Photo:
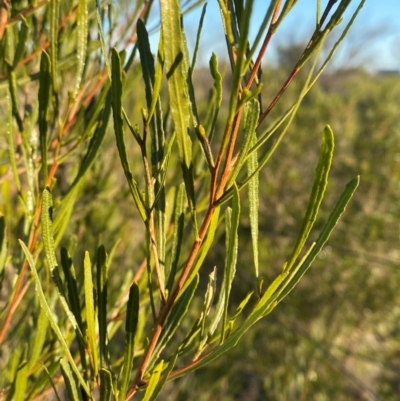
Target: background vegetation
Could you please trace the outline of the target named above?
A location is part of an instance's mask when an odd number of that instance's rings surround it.
[[[152,326],[153,313],[149,296],[159,296],[156,290],[147,292],[149,277],[145,266],[149,256],[148,233],[134,204],[122,169],[112,122],[105,126],[103,144],[81,180],[77,181],[99,130],[108,103],[108,74],[101,48],[102,38],[97,35],[98,17],[102,22],[106,48],[129,49],[120,55],[124,69],[123,105],[135,133],[140,132],[145,118],[146,96],[137,43],[136,21],[140,17],[146,19],[151,2],[137,2],[132,8],[121,2],[115,7],[106,2],[97,9],[91,2],[18,2],[9,5],[7,30],[1,41],[2,60],[0,90],[6,95],[1,103],[1,214],[1,239],[7,236],[0,253],[2,287],[0,299],[1,316],[0,385],[4,399],[56,399],[50,382],[64,395],[59,360],[65,354],[40,307],[18,238],[24,241],[35,255],[44,293],[76,361],[83,354],[75,331],[60,305],[43,250],[38,212],[44,186],[51,185],[55,216],[66,213],[55,228],[57,259],[68,265],[68,257],[61,247],[68,251],[75,266],[76,279],[85,327],[88,304],[84,264],[86,250],[96,266],[101,265],[103,244],[108,255],[108,351],[112,361],[110,371],[119,372],[124,360],[126,306],[130,285],[136,280],[142,297],[134,361],[137,368]],[[208,399],[229,400],[396,400],[400,397],[399,376],[399,258],[400,127],[398,115],[400,80],[398,76],[379,77],[361,70],[332,71],[322,76],[302,102],[288,133],[259,176],[259,266],[265,289],[280,273],[298,235],[314,178],[322,132],[329,122],[335,135],[336,148],[327,194],[309,241],[315,241],[343,188],[352,177],[362,176],[359,188],[330,239],[298,286],[270,315],[252,327],[237,346],[204,368],[166,384],[162,394],[165,400]],[[199,286],[190,308],[162,355],[166,360],[181,345],[202,310],[209,277],[215,265],[220,282],[226,255],[224,224],[220,226],[200,273]],[[229,304],[230,317],[249,291],[256,289],[248,199],[242,191],[237,269]],[[282,46],[276,67],[263,66],[264,89],[259,100],[265,109],[279,91],[295,65],[298,46]],[[201,67],[192,72],[199,121],[211,121],[210,107],[215,101],[214,81],[209,69]],[[223,100],[215,125],[212,152],[217,152],[229,110],[229,97],[233,79],[227,59],[218,66],[223,73]],[[268,116],[269,125],[297,101],[308,76],[302,70]],[[147,186],[141,163],[142,153],[133,135],[126,137],[128,157],[139,188]],[[193,148],[197,163],[195,173],[199,213],[205,213],[207,191],[200,182],[207,167],[198,144]],[[166,221],[173,219],[181,171],[177,168],[168,170],[167,180],[173,188],[165,193]],[[47,71],[53,78],[48,117],[41,114],[38,98],[40,75]],[[172,133],[167,82],[164,78],[160,91],[165,133]],[[188,255],[193,232],[187,208],[181,264]],[[76,40],[81,37],[85,19],[78,7],[88,7],[87,48]],[[48,153],[39,147],[45,120],[48,133]],[[113,17],[126,8],[128,25]],[[175,367],[181,369],[190,359],[185,352]],[[49,51],[49,71],[42,50]],[[178,165],[178,156],[171,155],[171,166]],[[165,229],[170,241],[174,226]],[[70,287],[62,284],[70,302]],[[88,62],[79,62],[79,51]],[[269,141],[263,153],[274,145]],[[94,281],[100,275],[94,267]],[[194,5],[188,1],[182,9]],[[94,360],[87,356],[88,366]],[[240,315],[237,324],[246,318]]]

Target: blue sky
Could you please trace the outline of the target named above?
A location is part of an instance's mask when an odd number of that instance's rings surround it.
[[[390,69],[400,69],[400,0],[366,0],[366,2],[334,62],[338,66],[352,67],[362,65],[369,70]],[[298,0],[292,11],[281,26],[273,42],[273,46],[267,55],[267,61],[274,62],[274,46],[281,44],[288,41],[294,43],[307,41],[315,25],[316,0]],[[212,51],[220,55],[225,54],[221,20],[216,0],[209,0],[201,40],[199,59],[202,63],[207,63]],[[184,21],[190,48],[194,45],[190,39],[195,37],[200,16],[201,8],[197,8],[185,17]],[[256,0],[252,24],[251,34],[254,37],[263,15],[270,2],[266,0]],[[348,11],[354,10],[359,5],[359,0],[354,0]],[[329,0],[322,0],[322,11],[326,5]],[[156,46],[156,38],[151,42]]]

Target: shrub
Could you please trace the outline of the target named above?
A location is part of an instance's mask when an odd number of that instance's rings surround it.
[[[114,17],[125,6],[81,0],[77,2],[14,2],[2,11],[8,20],[1,42],[3,87],[6,92],[6,142],[1,153],[8,162],[2,166],[3,215],[0,221],[1,262],[0,267],[4,300],[0,335],[2,376],[1,383],[6,399],[36,399],[53,390],[58,399],[62,380],[69,399],[130,399],[143,389],[145,400],[155,399],[166,382],[210,364],[235,346],[254,324],[269,314],[296,286],[325,244],[358,185],[358,177],[348,183],[310,245],[309,240],[327,185],[334,145],[332,128],[325,126],[312,189],[301,188],[305,211],[298,235],[281,270],[272,278],[259,263],[259,200],[267,195],[259,186],[259,174],[282,142],[303,100],[325,68],[364,2],[362,1],[326,60],[318,67],[318,55],[328,35],[340,22],[351,0],[342,0],[333,12],[331,1],[320,18],[318,10],[315,32],[267,107],[262,100],[261,63],[272,37],[296,1],[273,1],[261,11],[265,15],[254,43],[249,43],[249,29],[255,1],[219,1],[230,63],[228,93],[223,93],[222,78],[216,54],[210,55],[210,73],[214,83],[207,103],[197,101],[193,75],[206,5],[202,9],[193,56],[189,59],[179,1],[160,0],[160,39],[156,58],[151,52],[147,24],[153,2],[139,1],[128,9],[128,19]],[[248,263],[237,266],[243,219],[248,220],[251,242],[245,250]],[[297,90],[294,102],[288,109],[279,109],[279,98],[292,86]],[[220,237],[225,239],[223,261],[212,262],[210,256]],[[236,269],[246,272],[249,285],[240,287],[240,298],[234,290]],[[295,80],[300,71],[309,69],[300,83]],[[243,202],[249,202],[245,217]]]

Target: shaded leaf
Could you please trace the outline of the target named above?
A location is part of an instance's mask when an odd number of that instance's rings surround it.
[[[76,379],[70,366],[69,362],[63,358],[61,358],[60,363],[60,367],[62,375],[63,376],[67,391],[69,399],[69,400],[74,401],[80,401],[81,399],[79,395],[79,383]]]
[[[119,400],[124,400],[127,392],[132,373],[134,356],[134,352],[135,336],[138,323],[139,309],[139,290],[138,286],[135,282],[130,288],[129,297],[127,307],[127,311],[125,327],[126,334],[122,372],[122,376],[121,387],[119,395]]]
[[[38,94],[39,106],[39,113],[38,120],[40,139],[40,143],[43,175],[45,184],[47,181],[48,170],[47,161],[47,129],[49,108],[51,80],[51,70],[50,59],[48,55],[45,51],[42,51],[41,56],[39,78],[39,90]]]

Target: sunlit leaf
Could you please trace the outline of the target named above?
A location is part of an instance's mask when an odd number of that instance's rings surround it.
[[[86,250],[84,260],[84,284],[85,304],[86,318],[88,343],[90,352],[89,354],[94,375],[97,376],[99,367],[98,354],[96,331],[96,319],[94,303],[94,289],[92,277],[92,267],[89,254]]]

